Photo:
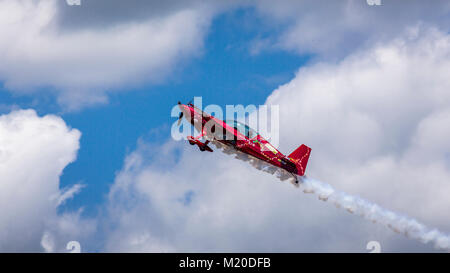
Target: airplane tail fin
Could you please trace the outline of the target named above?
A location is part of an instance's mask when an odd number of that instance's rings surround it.
[[[305,172],[309,157],[311,152],[311,148],[307,147],[307,146],[303,144],[299,147],[288,156],[295,163],[297,167],[297,174],[301,176],[303,176]]]

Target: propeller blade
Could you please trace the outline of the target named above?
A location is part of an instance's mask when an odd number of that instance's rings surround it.
[[[182,111],[179,116],[178,123],[177,121],[177,126],[179,126],[183,117],[184,113]]]

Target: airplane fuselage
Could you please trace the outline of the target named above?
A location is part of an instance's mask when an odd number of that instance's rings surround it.
[[[238,123],[230,124],[206,113],[192,105],[178,104],[182,112],[183,110],[183,116],[202,134],[198,137],[188,137],[189,142],[194,145],[196,143],[203,152],[205,144],[197,140],[201,137],[205,138],[208,142],[213,141],[217,141],[256,158],[272,165],[283,169],[295,175],[304,175],[304,171],[305,166],[298,164],[298,160],[286,156],[279,151],[265,139],[254,131],[244,131],[238,129],[236,125],[243,125]],[[306,154],[309,158],[310,147]],[[208,151],[213,151],[208,146]],[[249,134],[252,132],[254,135]]]

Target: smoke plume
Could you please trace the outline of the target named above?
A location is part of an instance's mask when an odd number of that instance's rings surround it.
[[[431,229],[414,219],[383,208],[376,204],[358,197],[334,189],[331,185],[305,176],[296,178],[291,174],[284,170],[271,165],[216,141],[212,143],[223,152],[230,155],[234,155],[236,159],[248,162],[255,168],[277,176],[282,181],[288,180],[296,186],[303,190],[304,193],[309,193],[316,194],[320,200],[332,203],[338,208],[344,209],[351,213],[362,217],[375,223],[381,224],[389,228],[395,232],[402,234],[409,238],[415,239],[423,243],[433,243],[436,248],[443,250],[450,250],[450,237],[436,229]],[[298,178],[299,183],[296,182]]]

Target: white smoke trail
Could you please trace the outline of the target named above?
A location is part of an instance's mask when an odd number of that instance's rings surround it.
[[[358,215],[375,223],[377,222],[389,228],[398,233],[404,234],[406,237],[418,240],[424,243],[432,242],[436,248],[444,250],[450,250],[450,237],[436,229],[431,229],[414,219],[404,216],[383,208],[373,203],[356,196],[352,196],[344,192],[338,191],[328,184],[306,177],[302,179],[301,185],[304,189],[304,192],[309,192],[317,194],[321,200],[333,203],[336,207],[343,208],[352,213]]]
[[[317,195],[320,200],[333,203],[336,207],[344,209],[353,214],[358,215],[375,223],[379,223],[389,228],[395,232],[405,235],[406,237],[418,240],[423,243],[427,243],[432,242],[437,249],[450,251],[450,237],[436,229],[431,229],[414,219],[404,216],[383,208],[373,203],[363,199],[357,196],[353,196],[343,192],[335,190],[331,185],[305,176],[299,177],[300,185],[295,183],[295,178],[289,173],[281,169],[236,150],[219,142],[214,141],[215,146],[227,154],[235,155],[235,158],[248,162],[254,167],[260,170],[276,175],[281,181],[290,180],[294,185],[302,188],[304,193],[312,193]]]

